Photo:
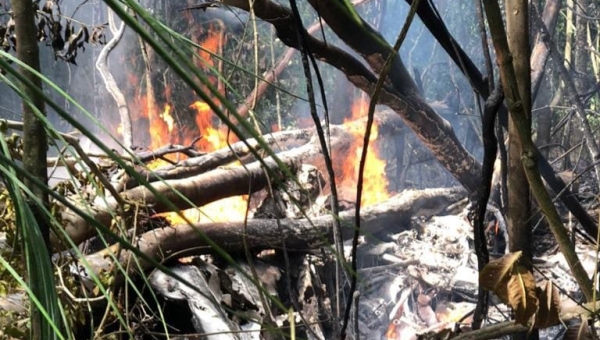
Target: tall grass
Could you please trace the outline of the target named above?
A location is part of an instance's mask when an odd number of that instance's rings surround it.
[[[127,227],[122,217],[125,209],[111,212],[117,228],[109,228],[94,219],[91,205],[83,206],[63,196],[60,192],[37,180],[22,169],[18,155],[18,144],[9,144],[16,138],[8,135],[7,124],[3,124],[0,133],[0,173],[11,201],[6,206],[14,210],[14,236],[22,241],[21,253],[25,263],[23,269],[12,259],[0,257],[0,263],[11,275],[42,315],[44,339],[75,339],[78,335],[72,331],[77,322],[76,313],[84,313],[91,318],[88,322],[91,328],[86,336],[92,338],[102,337],[106,320],[98,317],[98,300],[104,311],[104,317],[109,315],[118,323],[112,329],[133,338],[134,334],[127,314],[116,295],[115,276],[123,277],[125,286],[145,306],[158,305],[156,297],[151,293],[152,302],[138,289],[127,269],[120,265],[116,254],[110,254],[116,266],[115,272],[98,275],[92,269],[85,256],[64,231],[59,213],[54,202],[49,210],[36,200],[29,189],[23,185],[24,177],[45,191],[56,204],[60,204],[79,215],[93,226],[106,247],[110,246],[109,239],[119,243],[122,248],[133,252],[136,256],[133,265],[140,269],[142,281],[148,284],[138,260],[150,262],[154,267],[176,277],[193,289],[197,289],[163,265],[139,252],[126,236]],[[189,54],[196,54],[198,47],[193,42],[167,27],[134,1],[125,1],[126,7],[119,1],[107,0],[106,4],[160,56],[172,71],[204,101],[208,104],[224,125],[241,140],[251,137],[258,141],[261,153],[249,146],[256,159],[262,162],[267,157],[272,157],[289,178],[294,178],[292,171],[280,161],[251,123],[237,114],[235,105],[221,94],[208,79],[207,75],[190,61]],[[20,96],[26,104],[29,100],[21,89],[31,87],[62,119],[88,139],[129,175],[151,190],[156,197],[174,211],[179,211],[168,199],[154,190],[151,185],[134,170],[131,163],[127,162],[101,139],[87,126],[92,126],[108,135],[104,124],[98,120],[82,105],[48,78],[23,64],[9,53],[0,51],[0,69],[4,71],[1,80]],[[41,112],[36,111],[38,118],[43,122],[60,161],[67,162],[67,158],[76,159],[77,168],[84,174],[101,199],[105,198],[102,185],[60,132]],[[71,246],[67,253],[63,253],[52,260],[47,251],[29,202],[35,202],[55,233]],[[41,92],[14,70],[14,64],[27,68],[41,78],[46,90]],[[87,275],[80,280],[89,281],[94,288],[89,292],[70,279],[68,288],[63,286],[64,282],[56,279],[57,272],[75,278],[83,271]],[[56,94],[82,115],[75,117],[56,102],[48,92]],[[237,266],[234,260],[215,243],[205,237],[206,241],[220,257]],[[85,297],[76,301],[64,293],[64,289],[74,289]],[[168,334],[169,330],[159,309],[158,318],[162,320],[164,332]],[[243,98],[231,84],[225,83],[236,97]],[[80,202],[86,202],[84,195],[74,184]],[[100,299],[86,299],[87,294],[99,294]],[[71,182],[76,183],[76,173],[69,173]],[[216,76],[226,80],[216,69],[210,69]],[[287,309],[279,301],[273,300],[282,310]],[[118,139],[113,139],[126,152],[131,152],[123,147]],[[247,273],[253,280],[260,287],[256,278]]]

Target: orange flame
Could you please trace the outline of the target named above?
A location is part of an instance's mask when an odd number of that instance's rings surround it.
[[[156,149],[166,144],[171,142],[169,126],[164,119],[165,114],[170,116],[170,105],[167,104],[162,113],[159,110],[153,95],[141,95],[133,101],[133,105],[134,109],[133,112],[139,112],[140,116],[147,118],[149,127],[150,149]]]
[[[211,54],[217,54],[220,48],[221,34],[219,31],[217,34],[211,35],[205,39],[202,45],[203,49],[200,50],[198,54],[200,58],[206,62],[211,66],[214,66],[214,62]]]
[[[384,201],[390,198],[388,191],[388,182],[385,171],[386,162],[378,156],[378,148],[370,142],[376,140],[378,133],[378,128],[375,123],[372,128],[369,140],[370,143],[365,162],[363,186],[362,192],[361,205],[366,206],[376,204]],[[357,183],[360,160],[363,150],[363,141],[364,127],[356,125],[347,125],[348,129],[355,137],[355,143],[351,147],[346,158],[343,163],[341,185],[351,188],[355,188]],[[368,112],[368,101],[363,98],[358,98],[353,104],[351,109],[352,113],[352,118],[344,121],[345,123],[365,116]]]
[[[215,61],[212,56],[220,54],[223,46],[224,33],[222,28],[217,29],[213,23],[209,27],[210,34],[202,41],[196,41],[201,47],[198,52],[198,58],[196,64],[199,68],[205,69],[209,66],[215,66]],[[196,37],[193,38],[196,40]]]
[[[172,107],[168,104],[166,104],[163,112],[160,116],[160,118],[164,121],[167,126],[167,131],[169,132],[169,136],[172,133],[175,121],[170,112]]]
[[[236,141],[235,137],[232,133],[228,133],[225,127],[218,128],[212,127],[212,122],[214,114],[207,103],[199,101],[195,101],[190,107],[196,110],[196,114],[195,121],[197,126],[199,127],[202,138],[197,144],[201,149],[208,151],[213,151],[222,148],[227,147],[228,142],[227,140],[229,137],[229,143],[232,143]]]
[[[230,143],[235,141],[232,134],[228,134],[226,130],[213,124],[214,113],[207,103],[199,101],[192,103],[189,107],[196,111],[195,120],[196,128],[178,127],[177,123],[172,114],[172,105],[164,103],[164,109],[160,111],[153,95],[145,96],[140,95],[135,102],[138,112],[149,121],[150,149],[156,149],[170,143],[179,142],[189,145],[200,133],[202,137],[196,145],[200,150],[208,152],[214,151],[226,146],[228,135]],[[182,212],[185,218],[191,222],[208,221],[223,221],[242,220],[245,216],[247,208],[247,197],[239,196],[224,199],[208,204],[198,209],[189,209]],[[211,29],[206,39],[197,42],[205,49],[200,49],[195,60],[196,65],[204,69],[215,64],[212,55],[220,53],[224,39],[222,30]],[[175,213],[165,213],[160,215],[166,217],[172,224],[185,223],[185,219]],[[167,101],[171,100],[173,94],[171,86],[166,86],[163,94]],[[163,160],[158,160],[149,165],[150,169],[160,167],[167,163]],[[133,75],[129,81],[138,81]],[[209,77],[213,82],[214,77]]]

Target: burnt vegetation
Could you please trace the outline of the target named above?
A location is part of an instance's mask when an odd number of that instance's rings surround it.
[[[597,143],[600,72],[600,6],[592,1],[476,1],[466,4],[449,1],[327,0],[281,3],[269,0],[188,2],[115,0],[71,2],[32,1],[0,2],[0,190],[0,339],[85,339],[281,339],[291,337],[311,339],[411,339],[572,338],[596,335],[597,257],[600,156]]]
[[[44,42],[46,46],[50,46],[54,52],[55,58],[77,65],[76,61],[79,51],[84,52],[86,48],[86,44],[106,44],[106,38],[104,31],[107,24],[92,26],[79,22],[75,23],[72,19],[64,16],[61,11],[60,2],[52,1],[45,1],[40,9],[40,1],[34,4],[36,11],[35,10],[36,39],[40,42]],[[5,52],[16,51],[17,47],[17,40],[15,32],[15,22],[12,17],[4,23],[0,24],[0,44]],[[7,15],[11,15],[10,9]]]

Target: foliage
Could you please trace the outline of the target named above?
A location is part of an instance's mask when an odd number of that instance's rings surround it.
[[[93,27],[80,23],[75,23],[70,19],[63,16],[60,5],[60,1],[48,0],[44,4],[40,10],[39,6],[40,2],[36,2],[37,12],[36,24],[37,28],[37,37],[38,41],[43,42],[52,47],[54,51],[55,58],[59,58],[67,62],[77,65],[76,60],[79,50],[85,51],[85,43],[100,44],[106,44],[106,38],[104,33],[105,25],[100,25]],[[16,50],[16,46],[15,23],[12,17],[4,24],[0,24],[0,45],[6,53],[11,50]],[[77,31],[75,24],[80,27]]]
[[[544,328],[559,324],[560,297],[557,288],[549,280],[541,287],[536,287],[533,273],[520,263],[522,255],[521,251],[510,253],[498,259],[489,262],[480,273],[480,283],[484,289],[489,290],[496,294],[500,300],[510,306],[515,312],[516,318],[515,322],[528,327]]]
[[[267,152],[255,155],[260,161],[273,153],[260,138],[261,133],[253,123],[263,129],[288,118],[292,119],[288,126],[298,125],[298,99],[304,100],[303,79],[292,75],[300,68],[299,58],[292,59],[287,70],[254,108],[256,117],[236,115],[236,108],[245,98],[286,49],[272,34],[270,26],[260,23],[254,28],[249,26],[229,27],[224,33],[226,40],[224,56],[208,53],[223,65],[200,65],[194,62],[203,51],[200,43],[207,35],[206,29],[195,36],[185,16],[165,17],[151,14],[134,1],[111,1],[107,2],[139,37],[139,44],[129,45],[128,58],[121,63],[130,67],[135,75],[143,75],[152,64],[151,78],[160,84],[154,91],[160,99],[174,104],[179,112],[189,111],[190,98],[202,98],[219,117],[214,124],[222,124],[240,138],[256,137]],[[73,257],[84,257],[73,243],[73,254],[54,261],[54,286],[59,287],[58,296],[47,296],[60,302],[60,317],[67,328],[93,327],[84,330],[85,336],[114,336],[121,332],[133,337],[151,323],[164,323],[160,315],[144,321],[142,312],[157,304],[156,298],[142,293],[128,268],[118,267],[88,279],[95,288],[87,290],[75,273],[80,266],[85,268],[87,264],[74,261]],[[28,267],[42,268],[39,257],[26,263],[19,261],[23,253],[24,227],[33,224],[21,199],[28,194],[22,183],[23,174],[19,164],[22,145],[19,136],[3,134],[4,149],[0,161],[3,181],[6,186],[0,194],[3,221],[0,230],[6,233],[10,248],[2,248],[0,256],[11,266],[0,266],[0,295],[28,291],[23,279]],[[487,265],[481,274],[481,284],[495,293],[515,310],[518,323],[534,327],[546,327],[558,323],[558,293],[552,282],[537,288],[532,273],[519,263],[520,253],[514,253]],[[468,81],[458,77],[458,70],[439,54],[412,51],[420,44],[437,45],[433,38],[422,38],[419,34],[408,52],[405,47],[402,53],[409,61],[413,75],[422,81],[425,96],[446,105],[446,117],[455,125],[471,131],[477,118],[476,94],[463,90]],[[61,13],[60,2],[46,1],[37,14],[38,38],[52,48],[54,57],[76,65],[78,53],[84,51],[86,43],[101,44],[105,41],[105,25],[91,26],[68,18]],[[109,146],[81,122],[107,134],[113,132],[51,80],[44,78],[49,93],[39,93],[70,127],[76,129],[123,168],[131,177],[137,174],[113,149],[118,140]],[[97,174],[88,165],[78,161],[68,175],[69,179],[58,186],[44,188],[56,201],[70,208],[79,208],[63,199],[66,195],[78,197],[83,203],[90,195],[102,202],[106,185],[101,180],[115,169],[100,166]],[[116,241],[121,249],[135,250],[126,231],[129,224],[149,218],[150,212],[140,210],[143,202],[127,202],[112,212],[110,229],[92,220],[89,212],[94,206],[74,210],[97,229],[101,246],[106,247]],[[445,16],[452,30],[460,35],[475,36],[475,23],[464,24],[464,17],[471,17],[472,6],[461,4],[447,10]],[[66,162],[81,156],[48,120],[44,124],[54,140],[52,152],[59,155],[59,160]],[[25,315],[0,315],[0,323],[5,325],[4,334],[22,338],[27,337]],[[20,95],[19,80],[7,63],[12,61],[10,54],[0,54],[0,70],[8,75],[1,79]],[[10,20],[0,26],[0,45],[6,53],[14,49],[14,23]],[[59,234],[63,233],[58,204],[45,212]],[[340,87],[337,71],[325,70],[325,88]],[[477,38],[465,39],[464,46],[473,55],[480,55]],[[315,19],[316,15],[308,6],[300,6],[305,23]],[[430,162],[410,169],[413,173],[425,168],[438,175],[439,169]],[[52,100],[53,94],[75,109],[69,112]],[[55,333],[68,339],[80,336],[58,328]],[[134,87],[138,94],[142,93],[144,81],[140,76]],[[597,115],[593,111],[588,118],[593,128],[598,127]],[[598,96],[592,94],[589,100],[590,108],[597,104]],[[145,52],[150,55],[148,64],[140,62]],[[147,259],[138,254],[134,266]],[[163,264],[153,263],[158,269],[169,272]],[[557,41],[562,44],[565,39],[560,29]],[[169,86],[173,86],[176,94],[168,98]],[[214,79],[222,82],[224,88],[215,88]],[[377,7],[370,7],[364,13],[376,13]],[[391,36],[397,34],[384,27],[383,32]],[[331,32],[326,31],[327,39],[337,39]],[[129,306],[132,296],[136,299],[135,307]],[[465,114],[469,118],[455,117],[457,112]],[[221,252],[222,257],[231,261],[231,256]],[[192,115],[182,115],[183,119],[193,120]],[[553,73],[547,77],[560,83]],[[135,178],[141,183],[148,185],[144,178]],[[415,153],[418,147],[411,147],[410,152]],[[101,301],[100,309],[93,301]],[[164,330],[168,334],[168,326],[163,324]],[[137,322],[138,328],[130,327]]]
[[[516,322],[526,326],[538,307],[538,299],[535,294],[535,280],[532,273],[525,267],[516,262],[521,258],[522,252],[511,253],[497,260],[491,261],[484,268],[480,274],[480,283],[484,289],[493,291],[502,301],[512,307],[516,315]]]

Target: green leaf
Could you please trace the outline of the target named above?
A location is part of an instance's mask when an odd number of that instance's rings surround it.
[[[16,175],[14,168],[9,164],[0,163],[0,170],[3,174],[6,184],[17,214],[16,219],[17,228],[21,231],[23,239],[24,253],[26,263],[28,282],[30,289],[29,294],[32,302],[39,314],[32,313],[31,317],[41,324],[42,339],[65,339],[61,332],[60,315],[60,302],[56,293],[54,279],[53,266],[37,220],[31,208],[30,203],[43,208],[43,204],[28,190]],[[3,133],[0,133],[0,142],[3,154],[10,158],[10,152]],[[29,196],[30,204],[25,200],[24,193]]]

